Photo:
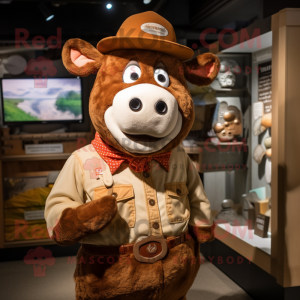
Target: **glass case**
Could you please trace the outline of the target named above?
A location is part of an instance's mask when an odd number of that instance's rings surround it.
[[[205,133],[197,133],[198,140],[193,142],[191,137],[184,143],[200,148],[198,157],[199,171],[203,173],[204,188],[211,203],[214,219],[217,224],[215,232],[216,239],[213,243],[201,245],[202,253],[207,257],[222,257],[225,264],[215,264],[229,276],[258,299],[272,298],[289,299],[286,289],[300,286],[299,230],[300,192],[299,159],[300,141],[296,133],[299,122],[300,98],[298,74],[300,66],[299,52],[300,44],[300,9],[283,9],[268,19],[259,21],[254,25],[246,29],[249,38],[241,43],[226,49],[217,44],[213,52],[218,55],[222,64],[218,78],[208,89],[214,99],[209,102],[215,104],[213,115],[209,124],[209,131],[204,125]],[[226,261],[226,257],[236,257],[235,263]],[[260,35],[252,36],[257,26],[260,30]],[[238,264],[241,256],[245,263]],[[251,274],[251,284],[246,274]],[[199,100],[202,96],[192,95]],[[190,93],[194,93],[193,86]]]
[[[196,120],[191,132],[184,142],[185,147],[194,148],[198,145],[201,156],[199,172],[203,173],[204,188],[211,203],[212,212],[215,222],[219,228],[242,239],[249,244],[271,254],[270,216],[271,180],[271,131],[270,124],[262,124],[262,120],[271,114],[272,105],[271,92],[271,43],[263,49],[252,49],[253,53],[238,53],[239,48],[234,50],[232,54],[230,48],[218,54],[222,65],[217,79],[207,88],[200,88],[190,85],[195,107]],[[271,41],[271,31],[265,38]]]

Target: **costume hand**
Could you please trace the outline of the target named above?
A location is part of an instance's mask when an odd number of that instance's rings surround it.
[[[111,196],[105,196],[101,198],[84,204],[76,208],[67,208],[63,211],[58,223],[54,228],[52,237],[58,244],[67,245],[73,244],[78,242],[85,236],[89,234],[93,234],[99,232],[105,228],[112,220],[118,211],[115,197]]]

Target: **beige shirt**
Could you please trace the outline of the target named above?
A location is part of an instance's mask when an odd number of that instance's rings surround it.
[[[141,236],[155,235],[176,236],[188,229],[188,225],[202,227],[211,226],[212,222],[209,202],[204,191],[198,172],[189,157],[181,146],[172,150],[168,173],[156,160],[151,160],[152,168],[149,173],[140,173],[134,172],[124,163],[112,176],[108,166],[98,154],[91,144],[74,152],[69,158],[62,169],[46,202],[45,216],[49,233],[52,237],[52,230],[59,219],[63,210],[68,207],[75,208],[87,202],[98,199],[108,194],[108,188],[113,182],[113,191],[116,195],[118,209],[118,213],[110,224],[102,232],[87,236],[81,240],[82,243],[100,245],[118,245],[135,242]]]

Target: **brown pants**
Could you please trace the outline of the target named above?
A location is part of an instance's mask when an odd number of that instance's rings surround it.
[[[192,284],[200,267],[199,246],[192,238],[184,243],[170,250],[167,257],[153,264],[141,263],[135,260],[133,254],[122,255],[118,257],[97,255],[97,249],[87,252],[84,245],[81,246],[77,256],[77,266],[75,271],[74,278],[76,285],[76,300],[103,300],[101,299],[121,300],[127,299],[134,300],[186,300],[185,296]]]

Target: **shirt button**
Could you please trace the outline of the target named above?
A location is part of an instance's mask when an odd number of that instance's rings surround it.
[[[150,198],[149,203],[152,207],[153,206],[155,205],[155,200],[151,199]]]
[[[143,176],[146,178],[149,178],[149,173],[147,172],[143,172]]]
[[[112,192],[112,197],[117,198],[118,194],[114,192],[113,194]]]
[[[159,224],[156,222],[155,221],[152,225],[152,226],[154,229],[158,229],[159,228]]]
[[[182,190],[178,189],[176,191],[178,195],[181,195],[181,191]]]

